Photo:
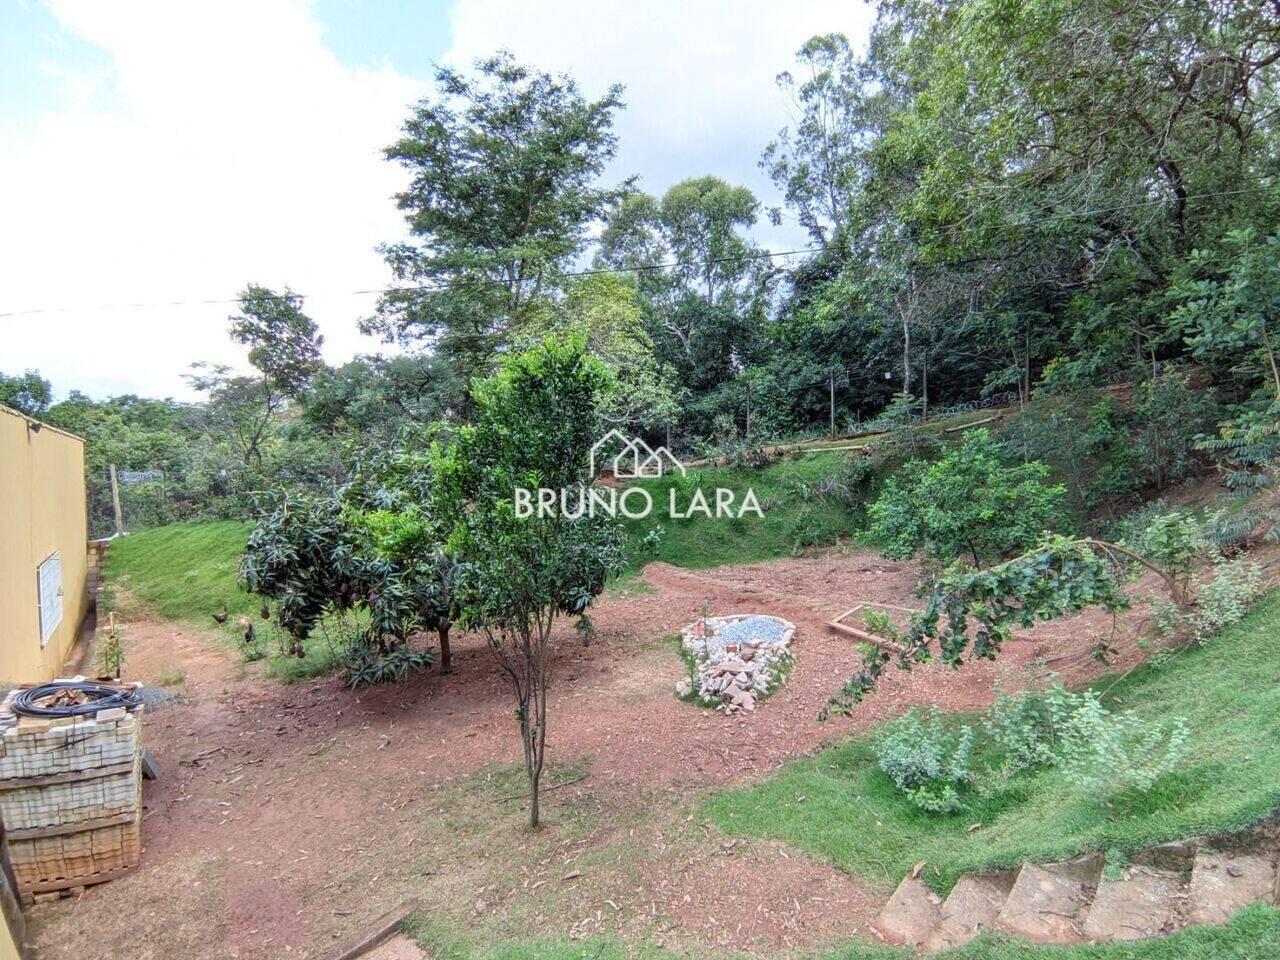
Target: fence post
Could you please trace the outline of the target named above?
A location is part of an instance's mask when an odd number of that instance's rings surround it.
[[[829,375],[830,430],[831,439],[836,439],[835,417],[834,406],[834,369]]]
[[[116,535],[122,534],[124,530],[122,511],[119,490],[116,465],[114,463],[109,465]]]

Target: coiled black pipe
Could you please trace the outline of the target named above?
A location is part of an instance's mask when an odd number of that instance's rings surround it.
[[[54,681],[22,690],[12,699],[11,706],[15,713],[35,717],[69,717],[90,715],[102,710],[116,707],[135,708],[143,702],[135,689],[119,689],[95,683],[76,681]],[[83,694],[88,698],[85,703],[61,706],[42,706],[38,701],[58,694],[67,690],[73,690]]]

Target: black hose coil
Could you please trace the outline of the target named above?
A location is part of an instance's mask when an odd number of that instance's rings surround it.
[[[133,689],[120,689],[96,683],[75,681],[54,681],[22,690],[14,696],[11,706],[15,713],[35,717],[69,717],[91,715],[101,710],[117,707],[134,708],[142,704],[141,696]],[[73,690],[84,694],[88,699],[86,703],[64,706],[43,706],[37,702],[67,690]]]

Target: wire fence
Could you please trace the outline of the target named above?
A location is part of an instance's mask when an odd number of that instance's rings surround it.
[[[1016,391],[1006,391],[981,398],[928,409],[927,419],[932,420],[947,418],[1013,404],[1019,401],[1021,395]],[[869,420],[852,421],[846,424],[845,435],[864,434],[884,432],[894,427],[904,425],[905,419],[894,418],[882,413]],[[912,414],[909,422],[914,424],[924,422],[926,417],[924,412]]]

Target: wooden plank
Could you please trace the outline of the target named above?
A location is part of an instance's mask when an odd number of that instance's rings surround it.
[[[12,790],[76,782],[132,773],[135,768],[134,761],[124,763],[75,771],[0,781],[0,792]]]
[[[862,641],[867,642],[896,653],[907,653],[907,648],[903,645],[896,642],[844,624],[832,621],[828,621],[826,625],[834,630],[844,633]]]
[[[10,842],[24,840],[36,839],[78,833],[101,828],[128,824],[137,820],[139,813],[135,810],[117,815],[72,823],[20,830],[9,831],[8,838]]]
[[[22,884],[22,891],[25,897],[33,894],[68,889],[73,887],[94,885],[116,879],[126,875],[137,869],[137,865],[132,865],[83,876],[50,880]]]
[[[964,424],[945,428],[943,432],[948,433],[958,432],[968,430],[975,427],[990,423],[1003,419],[1003,414],[998,414]]]
[[[394,933],[410,915],[422,908],[419,900],[412,900],[407,903],[384,914],[368,928],[348,942],[333,956],[332,960],[354,960],[371,950]]]
[[[863,602],[859,602],[856,606],[833,618],[830,622],[837,623],[858,612],[867,605]]]

